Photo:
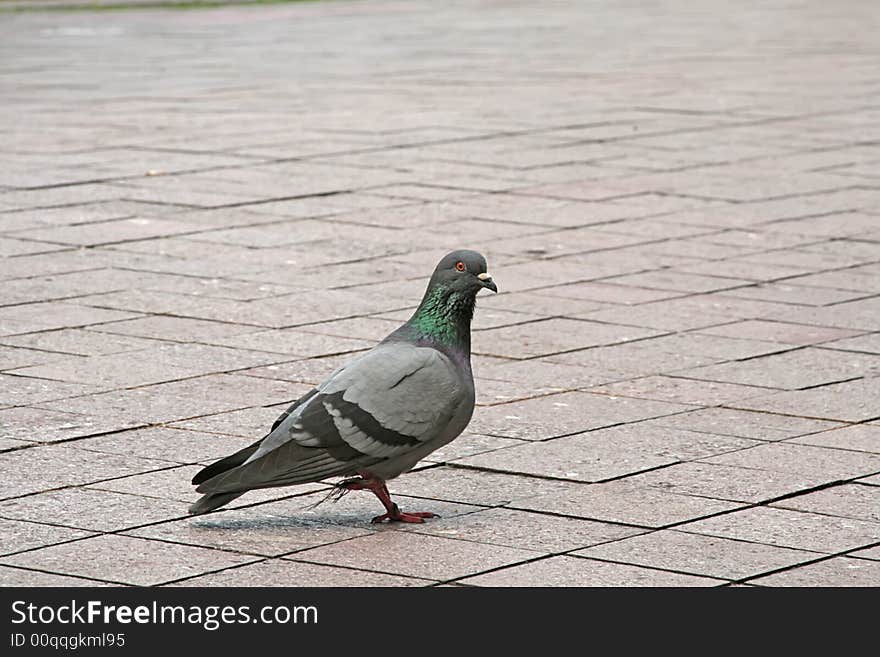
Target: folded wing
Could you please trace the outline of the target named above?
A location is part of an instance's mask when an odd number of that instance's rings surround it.
[[[379,462],[399,458],[441,434],[466,394],[452,364],[446,356],[434,349],[399,343],[384,343],[332,374],[329,378],[286,411],[263,440],[226,459],[229,469],[220,469],[222,461],[206,468],[194,481],[201,493],[225,493],[302,483],[352,474]]]

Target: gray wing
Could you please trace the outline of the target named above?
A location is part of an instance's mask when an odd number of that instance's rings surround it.
[[[243,464],[203,481],[197,490],[204,493],[230,492],[308,482],[349,474],[379,462],[404,455],[441,434],[467,395],[461,378],[448,358],[437,350],[400,343],[387,343],[380,345],[337,371],[279,418],[272,430]]]

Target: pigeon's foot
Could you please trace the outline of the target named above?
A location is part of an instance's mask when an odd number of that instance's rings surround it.
[[[386,520],[390,522],[423,523],[426,518],[440,517],[430,512],[413,512],[407,513],[401,512],[397,504],[393,502],[384,481],[370,477],[367,473],[359,472],[361,479],[347,481],[342,483],[351,482],[354,486],[367,489],[374,493],[386,509],[386,513],[373,518],[372,523],[377,524]]]
[[[386,513],[373,518],[371,522],[377,524],[387,520],[391,522],[418,523],[423,523],[426,518],[431,518],[440,517],[436,514],[431,512],[413,512],[405,513],[400,511],[395,503],[393,509]]]

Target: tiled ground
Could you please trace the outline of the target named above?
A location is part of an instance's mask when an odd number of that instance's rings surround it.
[[[0,515],[1,584],[326,585],[880,585],[880,45],[880,12],[874,2],[709,2],[555,3],[388,1],[149,11],[4,13],[0,22]],[[196,497],[188,482],[199,466],[257,438],[283,407],[341,362],[391,331],[411,310],[437,257],[455,246],[484,251],[503,293],[480,299],[474,344],[479,405],[468,433],[392,484],[403,506],[435,510],[444,517],[420,526],[371,526],[378,504],[366,494],[315,507],[322,484],[248,494],[225,512],[190,520],[185,509]]]

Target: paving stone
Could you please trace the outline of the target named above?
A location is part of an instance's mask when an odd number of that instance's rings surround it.
[[[591,281],[550,287],[540,291],[547,296],[556,297],[567,299],[581,299],[589,301],[618,304],[631,305],[675,297],[681,294],[676,292],[651,289],[600,281]]]
[[[316,385],[338,368],[354,358],[353,354],[341,354],[343,355],[308,359],[296,359],[278,364],[242,370],[236,374],[263,379],[271,379],[303,384]]]
[[[771,575],[750,580],[751,584],[762,586],[808,587],[877,587],[880,583],[880,563],[846,557],[836,557],[827,560],[803,566]]]
[[[0,256],[5,257],[49,253],[56,251],[62,250],[66,247],[61,244],[50,244],[43,242],[26,239],[18,239],[6,237],[0,237]]]
[[[76,298],[81,296],[123,290],[133,287],[148,287],[154,284],[168,285],[181,284],[182,277],[175,277],[153,273],[129,271],[125,269],[101,267],[83,271],[69,272],[41,277],[32,277],[9,281],[5,285],[5,303],[26,303],[68,299],[76,303]],[[173,282],[166,280],[174,278]]]
[[[854,259],[850,254],[836,253],[832,251],[806,251],[798,248],[777,252],[768,252],[747,255],[741,259],[745,262],[752,262],[760,264],[770,263],[796,269],[801,269],[801,273],[805,273],[851,266],[860,262],[859,258]],[[795,284],[803,282],[810,286],[809,280],[802,280],[809,277],[797,276],[791,279]],[[819,242],[823,240],[815,240]]]
[[[574,226],[582,226],[605,221],[633,216],[645,212],[623,202],[588,203],[559,199],[547,199],[531,197],[513,198],[495,194],[488,195],[484,194],[455,202],[452,207],[462,207],[467,215],[496,219],[524,218],[539,225]],[[547,150],[542,149],[541,154],[546,156]]]
[[[589,349],[547,357],[546,361],[601,371],[616,371],[632,377],[671,372],[716,362],[716,358],[689,353],[677,353],[657,349],[648,340],[626,344]]]
[[[674,459],[635,449],[622,448],[614,441],[607,441],[591,432],[550,441],[519,445],[459,460],[460,464],[506,472],[591,482],[601,481],[678,462]]]
[[[150,290],[132,289],[121,292],[113,292],[81,297],[77,299],[78,303],[96,307],[118,309],[113,312],[130,311],[127,316],[115,316],[111,319],[122,319],[136,317],[146,314],[166,314],[201,320],[224,321],[264,328],[281,327],[294,324],[302,318],[302,313],[297,313],[287,304],[281,304],[274,300],[241,301],[233,299],[218,299]],[[314,301],[307,301],[314,314],[302,319],[303,323],[330,318],[322,316],[318,310],[314,310]],[[334,305],[326,306],[332,317]]]
[[[160,299],[175,292],[168,281],[182,283],[181,296],[189,297],[191,302],[204,298],[195,292],[201,291],[206,299],[223,298],[228,300],[246,300],[254,296],[262,298],[264,294],[246,294],[244,299],[236,288],[245,284],[245,290],[253,291],[265,284],[296,288],[290,283],[291,267],[295,262],[287,250],[267,249],[256,252],[244,247],[194,242],[181,237],[169,237],[130,242],[93,249],[105,265],[117,268],[133,268],[165,275],[165,279],[153,280],[148,291],[156,293],[146,298]],[[130,302],[140,297],[130,294],[105,294],[110,302]],[[210,296],[212,281],[219,277],[234,277],[236,281],[218,280],[218,297]],[[94,296],[92,301],[100,301],[100,296]],[[196,279],[187,281],[186,276]]]
[[[0,518],[0,529],[4,537],[4,544],[0,551],[4,555],[33,549],[88,536],[89,532],[41,523]],[[0,516],[2,516],[2,509],[0,509]]]
[[[488,379],[475,378],[476,396],[476,406],[490,406],[555,394],[566,390],[566,388],[554,386],[545,387],[531,386],[527,383],[518,383]]]
[[[214,433],[226,434],[255,439],[259,438],[267,434],[275,420],[281,415],[282,409],[258,407],[204,416],[180,422],[174,423],[168,426],[177,428]],[[303,395],[310,389],[303,385]],[[287,410],[285,405],[283,410]]]
[[[153,341],[135,338],[110,336],[81,329],[59,329],[51,331],[15,336],[10,336],[0,339],[5,344],[27,347],[30,349],[83,356],[88,356],[104,354],[113,354],[144,349],[156,345]]]
[[[0,586],[9,587],[77,587],[111,586],[108,584],[83,578],[52,574],[29,569],[6,566],[0,566]]]
[[[239,335],[213,339],[213,343],[235,348],[239,351],[248,350],[258,350],[282,354],[296,355],[303,358],[320,357],[354,352],[370,348],[376,344],[371,341],[333,336],[327,336],[316,333],[290,329],[252,332]]]
[[[282,285],[266,282],[236,281],[218,278],[206,278],[194,276],[172,276],[166,274],[154,281],[145,283],[144,287],[153,290],[166,291],[203,298],[244,301],[271,298],[295,293],[306,288],[301,285]]]
[[[640,287],[650,287],[656,289],[696,293],[730,289],[745,285],[742,280],[734,278],[726,278],[719,276],[703,276],[668,270],[660,272],[653,272],[642,274],[635,274],[609,279],[612,283]]]
[[[565,317],[582,316],[588,313],[610,307],[611,304],[599,302],[574,299],[563,299],[544,294],[544,289],[528,292],[505,292],[502,287],[500,293],[479,300],[480,311],[474,316],[473,326],[474,330],[492,329],[496,327],[551,317]]]
[[[185,504],[187,508],[200,497],[191,482],[194,475],[201,470],[201,466],[183,466],[185,467],[170,468],[103,481],[88,485],[89,489],[115,492],[181,504]],[[273,501],[287,496],[302,495],[311,491],[326,489],[326,484],[310,483],[290,487],[261,489],[249,492],[244,496],[232,502],[224,508],[235,508],[257,504],[268,501]],[[186,515],[182,512],[178,517]]]
[[[685,371],[681,375],[703,380],[725,381],[745,385],[752,385],[791,390],[818,386],[865,376],[876,376],[880,370],[880,359],[870,355],[807,348],[756,358],[743,362],[727,363]]]
[[[835,328],[849,329],[863,331],[876,331],[876,315],[880,306],[880,297],[875,296],[868,298],[860,298],[845,301],[824,307],[782,311],[768,316],[767,319],[779,319],[783,321]],[[867,296],[862,293],[856,296]]]
[[[766,301],[743,299],[738,298],[729,293],[721,292],[713,292],[657,302],[657,307],[663,306],[668,312],[702,314],[709,316],[722,315],[728,319],[725,323],[739,319],[756,319],[768,317],[777,314],[783,314],[791,309],[789,305]]]
[[[880,456],[861,452],[780,442],[760,445],[739,451],[708,458],[706,462],[804,474],[820,474],[829,478],[844,479],[867,475],[880,471]]]
[[[877,487],[854,484],[846,484],[809,493],[777,502],[774,506],[850,518],[880,522],[880,491]]]
[[[681,239],[689,237],[713,235],[719,231],[714,229],[699,227],[675,221],[675,217],[665,213],[658,216],[630,219],[623,222],[618,222],[600,225],[596,229],[600,231],[627,234],[633,232],[639,235],[667,239],[675,237]],[[649,206],[660,212],[668,209],[662,207],[664,198],[648,194],[640,198]],[[685,255],[692,255],[690,248],[688,251]],[[665,246],[669,246],[668,240]]]
[[[766,507],[754,507],[684,524],[677,528],[682,531],[826,553],[834,553],[876,543],[880,538],[880,523],[817,514],[791,510]]]
[[[25,349],[12,347],[0,346],[0,372],[5,371],[10,371],[20,368],[53,361],[59,357],[59,355],[31,349]]]
[[[289,500],[278,502],[271,502],[255,508],[232,510],[223,513],[157,524],[128,532],[129,535],[191,545],[222,549],[264,556],[278,556],[317,546],[326,545],[358,536],[371,534],[370,524],[366,522],[361,529],[353,527],[315,521],[309,518],[290,514]]]
[[[762,502],[828,483],[836,479],[833,474],[828,474],[818,469],[808,473],[782,472],[770,469],[747,468],[700,462],[690,462],[675,465],[627,478],[629,485],[651,487],[675,493],[700,496],[716,499],[752,503]]]
[[[821,432],[846,425],[827,421],[725,408],[707,408],[655,419],[651,422],[659,425],[672,426],[692,431],[741,437],[767,441],[774,441]]]
[[[33,441],[18,440],[0,437],[0,451],[8,451],[22,448],[27,446],[31,446],[35,444]]]
[[[218,374],[125,390],[82,396],[62,402],[46,402],[41,406],[76,412],[89,412],[112,417],[122,425],[128,422],[128,427],[155,423],[170,422],[263,404],[290,402],[299,398],[301,386],[284,382],[261,379],[266,382],[258,386],[253,384],[254,379],[238,375]]]
[[[186,505],[156,498],[81,488],[67,488],[0,502],[0,515],[8,518],[41,522],[90,531],[112,531],[156,521],[182,517],[186,514]]]
[[[301,272],[297,273],[294,280],[297,286],[318,289],[330,287],[336,289],[363,288],[370,291],[375,286],[383,289],[395,289],[387,286],[395,283],[400,285],[398,289],[407,300],[424,291],[425,282],[421,274],[419,264],[391,255],[369,260],[359,260],[327,264],[318,263]],[[338,223],[335,230],[346,230],[346,223]],[[406,233],[407,238],[418,239],[419,233],[414,234]],[[395,237],[404,233],[394,232]]]
[[[599,250],[612,249],[645,242],[648,238],[637,231],[627,234],[611,233],[588,227],[586,228],[574,228],[558,231],[545,232],[511,239],[492,240],[492,251],[522,257],[545,257],[550,258]]]
[[[665,424],[666,418],[658,418],[600,430],[592,433],[593,439],[611,442],[616,440],[621,441],[621,445],[685,461],[736,451],[758,444],[753,440],[740,437],[701,431],[691,431]]]
[[[735,384],[691,380],[683,378],[664,376],[653,376],[590,387],[589,391],[615,396],[619,395],[630,397],[694,405],[713,406],[761,395],[767,391],[759,387]]]
[[[532,359],[525,361],[515,361],[482,357],[471,359],[475,378],[479,379],[477,386],[477,393],[484,386],[490,385],[485,381],[490,380],[504,381],[514,385],[514,389],[501,389],[508,394],[498,399],[511,401],[517,398],[535,396],[535,392],[572,390],[579,388],[585,388],[625,378],[625,374],[611,370],[596,370],[589,368],[552,362],[541,359]]]
[[[656,332],[628,327],[564,319],[559,318],[541,322],[536,322],[483,331],[474,334],[473,349],[475,353],[513,358],[524,358],[549,355],[588,347],[603,346],[626,342],[656,334]]]
[[[739,322],[700,330],[702,334],[739,338],[753,339],[804,346],[821,343],[827,343],[831,346],[857,333],[856,331],[803,325],[784,322],[773,322],[761,320],[745,320]]]
[[[96,222],[130,217],[140,213],[154,215],[160,215],[166,212],[172,212],[176,209],[167,206],[139,204],[119,201],[67,205],[53,208],[41,208],[34,210],[25,210],[14,214],[18,216],[31,217],[35,226],[71,225]]]
[[[303,551],[297,554],[295,558],[306,562],[350,567],[379,572],[438,580],[452,579],[539,557],[541,552],[434,536],[429,536],[408,531],[382,531],[336,543]]]
[[[36,189],[24,189],[4,192],[4,202],[20,209],[40,208],[96,202],[113,201],[119,197],[108,185],[98,184],[81,184],[81,185]]]
[[[731,510],[741,506],[737,503],[687,495],[682,495],[652,488],[638,488],[623,480],[593,484],[569,484],[561,491],[515,500],[510,504],[511,508],[549,512],[598,521],[622,523],[648,527],[659,527]]]
[[[495,506],[543,494],[566,490],[571,484],[500,473],[481,472],[465,469],[446,467],[439,467],[421,470],[402,476],[389,485],[392,494],[399,493],[429,500],[445,500],[459,503],[490,506]]]
[[[674,530],[660,530],[587,548],[573,553],[580,556],[650,567],[730,580],[735,580],[755,576],[765,572],[798,564],[822,556],[817,553],[774,546],[681,532]]]
[[[485,408],[471,420],[470,430],[484,434],[528,440],[544,440],[627,422],[631,422],[685,411],[691,407],[678,404],[578,392],[572,392],[500,405]],[[548,409],[553,415],[547,418]]]
[[[105,454],[77,450],[67,445],[41,445],[0,454],[0,464],[6,474],[0,485],[0,499],[22,495],[61,486],[77,485],[109,478],[167,467],[166,462],[121,455]]]
[[[864,293],[826,288],[819,288],[792,284],[786,281],[779,282],[761,283],[724,292],[725,295],[730,297],[796,304],[804,306],[823,306],[864,297]],[[780,314],[780,320],[785,321],[786,317]]]
[[[848,351],[854,351],[875,354],[880,354],[880,332],[876,332],[856,337],[841,339],[826,343],[824,346],[830,349],[838,349]]]
[[[19,375],[74,382],[91,382],[106,388],[131,387],[166,382],[211,373],[232,371],[283,360],[283,356],[256,351],[195,344],[164,344],[123,354],[115,354],[58,360],[46,364],[16,370]]]
[[[749,283],[760,281],[780,279],[787,279],[798,274],[811,271],[811,269],[780,266],[750,262],[737,258],[732,258],[723,260],[712,260],[696,264],[679,265],[675,270],[688,274],[712,276],[722,276],[727,279],[733,278]],[[701,254],[709,249],[701,244],[697,249]],[[665,248],[671,248],[672,244],[666,243]],[[692,250],[695,246],[690,246],[685,252]],[[723,247],[714,247],[718,249]]]
[[[48,547],[22,554],[0,558],[2,564],[19,565],[58,574],[93,578],[111,583],[143,586],[160,584],[214,570],[255,561],[256,557],[237,554],[218,550],[193,547],[118,535],[103,535],[70,543]]]
[[[0,437],[39,442],[55,442],[77,437],[95,434],[119,428],[117,423],[90,415],[85,415],[25,406],[0,410]]]
[[[657,586],[662,587],[705,586],[717,586],[723,584],[723,580],[713,579],[623,564],[619,564],[567,556],[558,556],[460,580],[463,584],[494,587],[503,586],[525,587],[532,586],[585,587]]]
[[[850,556],[858,558],[871,559],[876,560],[880,560],[880,546],[875,546],[875,547],[858,550],[850,553]]]
[[[699,329],[729,322],[732,317],[719,313],[706,313],[678,308],[672,305],[670,301],[666,300],[628,307],[614,308],[588,312],[582,317],[598,322],[604,322],[635,327],[640,327],[654,329],[658,331],[686,331],[694,329]]]
[[[508,447],[521,444],[519,440],[476,434],[465,432],[454,440],[433,452],[424,459],[424,463],[443,463],[461,460],[474,455],[491,452]]]
[[[136,313],[82,306],[76,304],[57,301],[28,304],[3,308],[0,314],[0,334],[4,336],[63,328],[69,328],[99,324],[104,322],[135,317]]]
[[[861,451],[880,454],[880,426],[871,424],[860,424],[847,426],[837,429],[799,437],[790,441],[794,443]]]
[[[798,277],[792,281],[806,285],[836,289],[851,290],[867,294],[880,292],[876,279],[876,273],[863,267],[850,268],[852,269],[822,272]]]
[[[625,526],[560,517],[501,508],[478,511],[450,519],[443,518],[410,528],[419,533],[546,552],[556,552],[567,551],[578,547],[602,543],[633,535],[643,530]]]
[[[149,427],[149,428],[129,430],[75,441],[70,446],[76,449],[147,458],[177,464],[219,459],[245,446],[249,442],[240,437],[169,427]]]
[[[332,223],[315,220],[290,220],[269,225],[251,226],[207,231],[192,235],[188,238],[195,241],[215,242],[240,245],[250,248],[255,248],[285,246],[299,242],[308,241],[317,241],[332,237],[336,231]],[[377,227],[375,231],[382,231]]]
[[[791,415],[803,415],[814,418],[850,422],[858,422],[880,418],[880,414],[876,406],[876,400],[880,394],[880,376],[822,386],[817,388],[772,394],[764,398],[752,398],[736,402],[736,406],[748,410],[754,410]]]
[[[635,343],[642,347],[667,353],[697,355],[708,358],[710,362],[717,362],[746,359],[762,355],[777,353],[781,351],[785,351],[788,347],[772,342],[737,338],[726,338],[719,336],[706,336],[696,332],[686,332],[666,335]],[[672,366],[670,369],[679,369]]]
[[[106,335],[113,334],[176,341],[190,341],[207,342],[217,338],[248,333],[259,329],[254,327],[228,323],[168,316],[150,316],[134,319],[107,323],[93,327],[88,331],[101,334],[94,336],[96,340],[106,341],[112,344],[115,339]]]
[[[56,381],[13,374],[0,375],[0,407],[6,407],[34,405],[80,396],[106,389],[101,386],[81,383],[72,383]]]
[[[260,562],[204,575],[181,581],[172,586],[201,587],[315,587],[391,587],[428,586],[433,584],[435,580],[429,580],[347,568],[292,561],[288,559],[272,559]]]
[[[308,333],[318,333],[325,336],[335,336],[345,338],[354,338],[368,341],[375,343],[383,339],[401,324],[396,320],[390,320],[379,317],[358,317],[347,319],[320,323],[313,325],[305,326],[298,330]]]
[[[783,231],[789,231],[806,235],[816,235],[834,237],[839,237],[845,235],[854,235],[876,227],[876,218],[866,214],[851,212],[836,214],[824,214],[820,216],[799,218],[795,220],[774,223],[774,228]]]

